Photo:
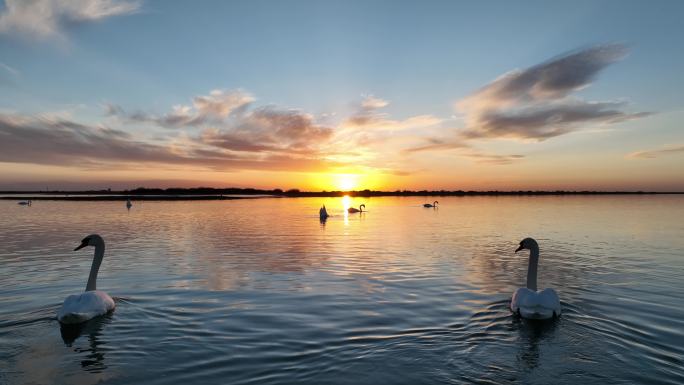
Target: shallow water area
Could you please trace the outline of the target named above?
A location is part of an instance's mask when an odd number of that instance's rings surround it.
[[[632,196],[440,197],[437,209],[421,206],[434,200],[420,197],[348,198],[271,198],[216,201],[135,202],[129,211],[123,202],[36,201],[29,207],[0,199],[0,384],[127,384],[131,383],[244,384],[463,384],[477,382],[511,384],[684,383],[684,284],[684,195]],[[75,328],[62,329],[54,317],[65,296],[84,291],[93,254],[92,248],[72,251],[88,233],[99,233],[107,243],[97,287],[116,298],[116,311]],[[553,287],[561,296],[563,316],[554,322],[533,322],[515,318],[507,308],[512,292],[525,284],[528,252],[514,253],[520,239],[529,236],[536,238],[540,246],[539,287]],[[324,203],[333,216],[321,224],[317,211]],[[366,203],[367,213],[347,214],[345,208]]]

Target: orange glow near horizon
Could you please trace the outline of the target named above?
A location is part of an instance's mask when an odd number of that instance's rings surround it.
[[[199,187],[276,189],[299,189],[303,191],[359,191],[364,189],[385,191],[404,190],[602,190],[684,191],[681,177],[676,174],[680,168],[675,158],[656,159],[648,162],[630,163],[629,176],[620,170],[622,166],[619,159],[612,162],[605,160],[601,169],[592,168],[591,158],[581,159],[561,158],[557,155],[540,157],[543,161],[497,166],[464,163],[456,167],[446,161],[426,158],[411,165],[422,171],[405,174],[395,174],[369,167],[354,167],[315,171],[277,171],[237,170],[229,172],[188,168],[158,166],[138,169],[81,169],[69,166],[49,166],[24,163],[0,163],[0,188],[8,191],[19,190],[37,191],[50,189],[72,191],[99,189],[126,190],[140,187],[155,188],[179,187],[184,188]],[[572,161],[574,169],[561,174],[551,172],[550,168],[559,167]],[[655,171],[651,163],[659,166]]]
[[[372,190],[380,190],[387,187],[386,181],[386,176],[376,171],[365,171],[337,173],[320,173],[312,174],[307,183],[303,187],[308,189],[322,191],[322,190],[331,191],[349,191],[369,189]]]

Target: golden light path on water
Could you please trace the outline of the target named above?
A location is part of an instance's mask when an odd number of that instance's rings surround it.
[[[348,210],[351,206],[351,198],[346,195],[342,197],[342,204],[343,208],[344,222],[345,226],[349,226],[349,215]]]

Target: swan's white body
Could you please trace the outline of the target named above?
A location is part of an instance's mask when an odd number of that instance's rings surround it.
[[[511,311],[518,313],[524,318],[533,319],[548,319],[561,314],[561,310],[559,298],[555,290],[549,288],[539,291],[533,291],[527,288],[518,288],[513,295],[511,303]]]
[[[365,204],[361,204],[359,208],[360,209],[358,209],[351,207],[347,209],[348,213],[358,213],[363,212],[364,207],[365,209]]]
[[[537,292],[537,270],[539,255],[539,250],[537,242],[531,238],[527,238],[520,242],[520,246],[515,252],[525,249],[530,249],[530,254],[527,281],[527,287],[517,289],[513,295],[510,306],[511,311],[520,314],[523,318],[534,319],[547,319],[561,315],[561,309],[559,297],[554,289],[548,288]]]
[[[66,324],[72,324],[84,322],[95,317],[105,314],[115,308],[115,303],[109,295],[102,291],[94,290],[75,295],[71,295],[67,297],[58,312],[57,317],[60,322]]]
[[[433,204],[426,203],[422,205],[424,206],[422,207],[429,208],[436,208],[438,203],[438,201],[434,201]]]
[[[98,271],[104,255],[105,246],[104,241],[99,235],[94,234],[83,239],[81,245],[74,250],[78,250],[86,246],[94,246],[95,250],[94,257],[85,293],[67,296],[62,306],[58,311],[57,316],[59,322],[66,324],[72,324],[84,322],[97,316],[103,315],[115,309],[115,302],[109,295],[102,291],[96,290],[96,283]]]
[[[319,211],[319,217],[321,221],[322,221],[326,220],[329,216],[325,207],[326,206],[322,206]]]

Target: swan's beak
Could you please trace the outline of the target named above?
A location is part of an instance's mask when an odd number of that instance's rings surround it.
[[[525,248],[521,245],[515,250],[515,254],[516,253],[521,250]]]
[[[82,242],[79,246],[74,249],[74,251],[76,251],[81,249],[89,245],[88,244],[87,242]]]

